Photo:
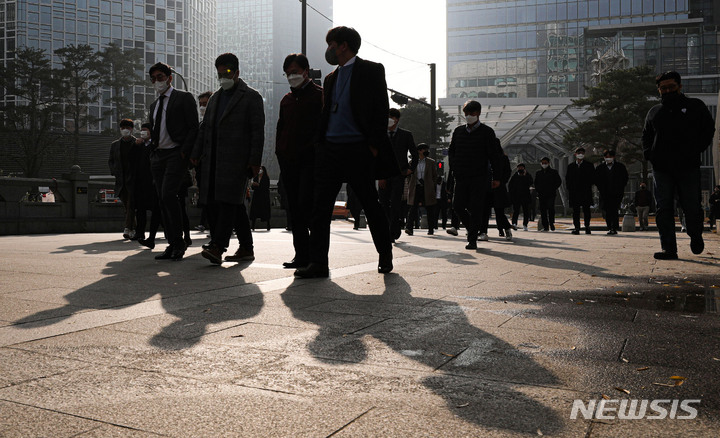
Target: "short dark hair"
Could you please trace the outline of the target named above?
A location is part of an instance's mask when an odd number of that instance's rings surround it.
[[[133,120],[129,119],[130,118],[126,118],[119,121],[119,127],[129,127],[134,128],[134,124]]]
[[[208,99],[212,96],[213,92],[211,91],[206,91],[198,96],[198,100],[204,98],[208,98]]]
[[[463,106],[463,112],[466,113],[481,112],[482,108],[481,104],[478,102],[474,100],[467,100]]]
[[[550,162],[550,159],[547,157],[542,157],[540,161],[543,162],[541,161],[546,161]]]
[[[141,129],[145,128],[151,130],[152,132],[152,124],[148,122],[141,124]]]
[[[524,169],[526,167],[524,163],[518,163],[516,167],[521,167],[521,165]]]
[[[609,156],[613,157],[616,156],[616,151],[613,149],[605,149],[603,152],[603,156]]]
[[[400,119],[401,115],[400,111],[396,108],[391,108],[389,111],[389,117],[394,117]]]
[[[428,144],[424,143],[420,143],[418,144],[417,145],[417,150],[429,150],[429,148]]]
[[[659,86],[661,81],[668,80],[670,79],[673,80],[679,85],[681,84],[681,78],[680,74],[675,71],[666,71],[656,76],[656,85]]]
[[[159,71],[166,75],[166,76],[170,76],[172,75],[172,71],[169,65],[166,64],[162,62],[159,62],[150,67],[149,71],[149,75],[152,75],[154,71]]]
[[[216,68],[220,66],[226,66],[234,71],[239,70],[239,61],[236,55],[229,53],[223,53],[216,58],[215,63]]]
[[[326,36],[326,43],[336,42],[339,45],[345,42],[347,43],[350,50],[354,53],[358,53],[361,45],[361,36],[353,27],[339,26],[329,30]]]
[[[576,148],[575,152],[576,154],[580,152],[584,152],[583,153],[586,151],[584,147],[579,147],[577,148]]]
[[[284,73],[290,66],[293,62],[295,63],[304,70],[309,70],[309,61],[305,54],[299,53],[293,53],[288,55],[285,59],[283,63],[283,69]]]

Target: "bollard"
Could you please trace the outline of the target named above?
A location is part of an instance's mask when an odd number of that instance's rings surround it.
[[[632,232],[636,231],[635,220],[635,219],[634,215],[630,214],[625,214],[627,215],[624,215],[621,228],[622,232]]]
[[[70,173],[64,174],[62,175],[63,179],[69,180],[72,185],[72,194],[73,218],[88,218],[89,214],[89,202],[88,195],[89,175],[82,172],[80,167],[77,165],[73,165],[70,169]]]

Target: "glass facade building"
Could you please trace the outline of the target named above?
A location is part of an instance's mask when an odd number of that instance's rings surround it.
[[[280,100],[290,89],[282,69],[283,61],[288,54],[301,52],[301,3],[297,1],[273,0],[218,0],[217,12],[218,34],[218,53],[231,52],[238,56],[240,63],[240,77],[251,87],[259,91],[264,100],[265,118],[265,144],[262,163],[267,167],[271,179],[276,180],[280,174],[275,155],[275,140]],[[311,68],[320,69],[323,75],[327,74],[332,67],[324,62],[325,42],[325,35],[332,26],[332,0],[317,0],[312,2],[313,10],[308,7],[307,14],[307,54]],[[321,16],[317,11],[326,16]]]
[[[214,86],[216,74],[213,64],[216,51],[216,2],[212,0],[74,0],[70,1],[54,0],[1,0],[0,5],[0,63],[13,58],[17,47],[30,47],[42,49],[49,54],[65,46],[88,44],[98,52],[113,42],[125,49],[139,49],[145,64],[142,74],[146,79],[148,67],[157,62],[166,62],[185,78],[188,90],[195,95]],[[147,85],[134,86],[132,91],[126,90],[136,113],[142,113],[156,97],[148,80]],[[97,116],[110,110],[110,90],[104,90],[100,99],[96,104],[89,105],[88,112]],[[89,132],[98,132],[116,126],[116,121],[107,116],[101,123],[89,127]],[[184,88],[182,80],[175,76],[174,85],[180,89]],[[59,66],[59,57],[53,56],[54,65]]]
[[[508,98],[583,97],[585,85],[593,85],[602,78],[603,73],[613,68],[652,65],[657,71],[676,70],[683,76],[684,90],[689,93],[716,93],[720,88],[718,81],[718,38],[720,34],[720,11],[715,11],[720,5],[716,0],[567,0],[471,1],[447,0],[447,14],[448,98]]]

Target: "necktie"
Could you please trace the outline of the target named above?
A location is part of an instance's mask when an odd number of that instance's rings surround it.
[[[153,130],[153,142],[155,143],[155,147],[159,146],[161,125],[163,115],[164,101],[165,96],[161,95],[158,100],[157,113],[154,121]]]

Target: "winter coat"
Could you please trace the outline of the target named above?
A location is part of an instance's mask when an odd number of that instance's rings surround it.
[[[530,188],[533,184],[533,179],[529,172],[525,171],[524,175],[520,175],[519,172],[515,172],[508,183],[509,195],[513,203],[526,204],[531,203]]]
[[[613,204],[619,204],[622,200],[624,196],[624,190],[629,178],[626,168],[622,163],[615,161],[611,169],[604,163],[600,163],[596,168],[596,185],[600,193],[601,208],[605,208],[608,203]]]
[[[595,178],[595,169],[592,163],[588,162],[587,160],[583,160],[578,167],[577,161],[574,161],[568,165],[566,176],[566,185],[569,196],[569,202],[571,207],[578,206],[589,206],[593,204],[592,186]]]
[[[562,181],[557,170],[547,167],[549,168],[538,170],[535,175],[534,185],[539,197],[552,197],[556,195],[556,191],[562,185]]]
[[[258,183],[258,185],[253,188],[251,204],[249,214],[250,220],[258,219],[262,221],[268,221],[271,215],[270,186],[270,181],[267,174],[263,173],[264,174],[256,176],[253,180],[254,183]]]
[[[436,196],[436,189],[439,178],[437,172],[437,165],[436,161],[430,158],[425,158],[425,169],[423,177],[424,197],[423,203],[427,206],[434,205],[437,203]],[[416,188],[419,179],[416,172],[410,175],[408,199],[408,205],[414,205]]]

